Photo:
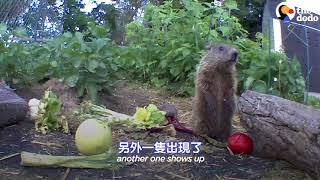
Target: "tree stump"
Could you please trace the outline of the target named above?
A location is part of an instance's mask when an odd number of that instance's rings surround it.
[[[23,99],[14,93],[14,91],[7,87],[3,85],[0,85],[0,127],[5,127],[3,126],[14,124],[20,121],[25,119],[27,114],[28,108],[27,102]]]
[[[320,179],[320,111],[308,106],[294,102],[278,97],[259,93],[251,91],[246,91],[239,99],[239,112],[241,125],[246,129],[248,134],[254,140],[254,153],[260,156],[265,157],[285,160],[302,169],[309,173],[312,178],[316,179]]]

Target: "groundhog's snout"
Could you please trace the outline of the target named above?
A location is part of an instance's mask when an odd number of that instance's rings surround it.
[[[231,56],[231,60],[232,62],[236,62],[237,61],[238,53],[237,51],[234,51]]]

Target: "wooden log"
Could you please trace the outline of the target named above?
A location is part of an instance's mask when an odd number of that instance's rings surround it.
[[[22,120],[26,119],[26,117],[28,109],[27,102],[23,99],[14,93],[14,91],[7,87],[3,85],[0,85],[0,127],[2,127],[8,125],[14,124]]]
[[[303,169],[307,172],[315,179],[320,179],[320,111],[308,106],[294,102],[278,97],[259,93],[251,91],[246,91],[239,99],[239,112],[241,125],[246,129],[248,134],[254,140],[254,153],[260,156],[265,157],[285,160],[291,163],[297,167]]]

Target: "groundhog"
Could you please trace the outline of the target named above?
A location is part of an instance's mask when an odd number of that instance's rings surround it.
[[[236,85],[237,87],[236,78],[236,71],[235,66],[238,53],[233,47],[223,44],[211,44],[206,47],[208,51],[201,61],[197,70],[196,79],[196,90],[192,110],[192,117],[195,131],[200,134],[205,134],[214,139],[221,141],[226,141],[231,132],[232,124],[232,118],[236,108],[235,99]]]

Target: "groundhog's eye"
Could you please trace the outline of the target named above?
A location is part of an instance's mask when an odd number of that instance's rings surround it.
[[[221,45],[219,48],[220,51],[223,51],[224,49]]]

